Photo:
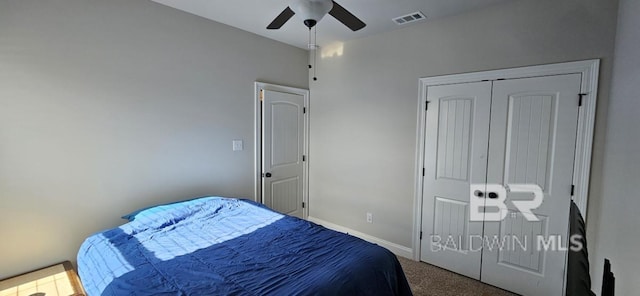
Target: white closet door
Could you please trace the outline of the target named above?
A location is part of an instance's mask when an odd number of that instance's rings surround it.
[[[565,75],[496,81],[493,86],[489,156],[487,175],[488,191],[493,191],[491,183],[513,188],[506,194],[508,210],[504,219],[498,222],[485,221],[485,237],[498,237],[503,243],[501,247],[484,245],[483,250],[481,281],[524,295],[563,295],[563,288],[566,250],[538,250],[538,236],[543,237],[548,244],[550,236],[557,241],[561,235],[563,248],[567,246],[568,221],[575,149],[579,94],[581,77],[578,73]],[[532,200],[534,193],[515,192],[517,184],[537,185],[542,191],[544,198],[541,206],[533,211],[539,221],[529,221],[513,206],[514,201]]]
[[[469,221],[470,184],[485,184],[486,178],[487,153],[489,129],[489,115],[491,99],[491,82],[478,82],[461,84],[428,87],[427,96],[429,103],[426,118],[425,168],[422,217],[422,227],[421,260],[445,268],[472,278],[479,279],[481,258],[481,244],[471,245],[470,237],[482,235],[482,221],[474,222]]]

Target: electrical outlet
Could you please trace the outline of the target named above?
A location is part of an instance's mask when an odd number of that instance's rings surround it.
[[[366,219],[368,223],[372,223],[372,213],[367,212],[366,215]]]

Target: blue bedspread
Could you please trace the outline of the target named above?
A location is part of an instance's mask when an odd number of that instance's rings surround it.
[[[79,275],[89,296],[101,295],[412,295],[398,259],[386,249],[351,236],[330,230],[307,221],[279,214],[249,201],[215,197],[209,197],[182,203],[152,208],[139,213],[133,221],[116,228],[92,235],[82,244],[78,256]]]

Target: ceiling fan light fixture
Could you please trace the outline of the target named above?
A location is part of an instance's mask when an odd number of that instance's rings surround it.
[[[333,1],[329,0],[294,0],[289,7],[290,7],[297,17],[301,18],[306,26],[309,28],[311,28],[317,24],[327,13],[332,10],[333,6]]]
[[[290,19],[295,15],[302,20],[309,29],[313,28],[327,13],[353,31],[357,31],[365,27],[367,25],[346,9],[339,4],[332,0],[291,0],[291,4],[284,9],[267,27],[268,30],[275,30],[279,29]]]

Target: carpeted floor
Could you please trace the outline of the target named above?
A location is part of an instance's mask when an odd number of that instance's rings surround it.
[[[511,293],[470,278],[451,272],[423,262],[418,262],[400,257],[398,257],[413,292],[414,296],[441,296],[445,295],[466,296],[512,296],[517,294]]]

